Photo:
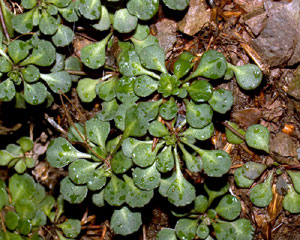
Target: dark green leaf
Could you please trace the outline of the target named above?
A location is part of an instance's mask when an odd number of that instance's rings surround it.
[[[166,228],[164,228],[162,229],[158,232],[156,236],[156,240],[177,240],[176,234],[174,229]]]
[[[141,62],[143,66],[149,69],[155,70],[159,71],[163,73],[167,73],[167,70],[165,66],[165,54],[163,49],[157,44],[153,45],[151,45],[144,48],[143,49],[140,54]]]
[[[294,186],[294,188],[300,195],[300,172],[292,171],[287,171],[287,172],[291,178]]]
[[[273,195],[272,191],[271,186],[272,181],[273,173],[271,173],[266,180],[262,183],[255,185],[250,191],[250,199],[253,204],[259,207],[264,207],[268,206],[271,201],[272,201]]]
[[[193,102],[189,102],[186,100],[185,99],[186,109],[186,119],[190,126],[196,128],[200,128],[200,129],[208,125],[212,120],[213,112],[211,108],[208,104],[194,104]]]
[[[115,154],[115,156],[110,160],[111,167],[114,173],[119,174],[124,173],[132,167],[133,163],[132,164],[132,159],[124,155],[125,154],[121,151],[120,151]]]
[[[16,93],[15,85],[14,84],[10,79],[6,79],[6,80],[0,83],[0,100],[5,101],[3,102],[11,101],[14,97]]]
[[[154,163],[153,165],[147,168],[135,168],[132,173],[134,184],[143,190],[152,190],[158,187],[159,186],[160,178],[160,174],[157,170],[156,168],[156,164]]]
[[[178,109],[177,105],[173,97],[172,97],[167,101],[165,102],[160,106],[159,113],[162,118],[166,120],[171,120],[177,115]]]
[[[208,207],[208,201],[207,197],[204,196],[204,195],[201,195],[197,196],[194,202],[194,211],[198,213],[204,214],[206,211]]]
[[[43,9],[42,14],[39,20],[39,28],[43,34],[48,35],[52,35],[56,32],[58,27],[57,20],[47,12],[44,10]]]
[[[117,102],[116,99],[111,100],[113,101],[107,102],[103,102],[102,105],[102,111],[97,114],[97,117],[103,121],[109,121],[113,119],[114,119],[116,113],[119,107]]]
[[[84,159],[77,159],[70,164],[68,169],[69,171],[69,177],[74,183],[79,184],[85,184],[89,181],[90,177],[94,171],[96,167],[100,165],[100,163],[93,163],[88,161]]]
[[[128,192],[127,188],[126,183],[114,175],[113,174],[109,183],[108,183],[104,189],[104,198],[106,202],[112,206],[120,206],[125,202],[127,193]]]
[[[92,20],[100,19],[102,10],[101,7],[101,1],[99,0],[80,0],[82,1],[78,1],[77,10],[86,18]]]
[[[117,98],[122,102],[134,102],[138,100],[138,98],[135,94],[134,92],[134,88],[135,78],[133,77],[122,76],[117,82],[116,89],[115,88]]]
[[[236,183],[238,187],[244,188],[248,188],[253,184],[254,180],[252,180],[244,176],[245,168],[241,167],[237,169],[236,170],[234,174],[234,178],[235,182]]]
[[[205,239],[210,240],[206,237],[209,237],[209,233],[210,231],[207,225],[203,224],[199,224],[197,228],[197,236],[201,239]]]
[[[187,87],[187,90],[191,98],[196,102],[203,102],[207,101],[211,98],[213,94],[213,90],[212,86],[208,81],[204,80],[195,80],[191,85]]]
[[[104,31],[109,29],[111,25],[111,22],[110,17],[108,11],[106,7],[102,5],[101,8],[101,17],[98,23],[92,25],[93,27],[94,28],[100,31]]]
[[[143,20],[148,20],[152,18],[157,12],[158,11],[159,1],[157,0],[147,0],[143,1],[137,0],[129,0],[127,4],[127,8],[130,14],[134,15],[140,19]]]
[[[167,146],[157,155],[156,162],[156,166],[159,171],[163,173],[168,172],[172,170],[174,166],[174,159],[172,151],[172,147],[171,146]]]
[[[35,10],[35,8],[33,8],[33,9],[25,13],[16,15],[12,18],[12,25],[15,30],[19,33],[24,34],[29,32],[32,31],[33,27],[33,14]]]
[[[167,128],[166,128],[164,124],[159,121],[154,121],[150,123],[148,130],[151,135],[155,137],[163,137],[169,134],[169,132]]]
[[[66,221],[62,223],[57,225],[58,228],[62,229],[64,235],[70,238],[76,238],[79,234],[81,230],[81,227],[80,220],[74,219],[67,219]]]
[[[64,199],[73,204],[77,204],[82,202],[86,197],[88,191],[87,186],[78,186],[72,183],[72,181],[68,178],[70,177],[65,177],[60,183],[60,193],[63,195]]]
[[[135,137],[139,137],[144,136],[147,132],[148,126],[148,122],[144,119],[139,119],[138,116],[138,111],[137,106],[132,106],[134,107],[129,108],[126,113],[124,135],[127,137],[131,136]]]
[[[136,28],[138,19],[136,16],[132,16],[128,11],[128,10],[124,8],[125,9],[120,9],[116,11],[114,15],[113,28],[119,32],[122,33],[128,33],[132,31]]]
[[[113,229],[114,233],[122,235],[128,235],[138,231],[138,230],[142,224],[141,213],[137,212],[131,212],[127,207],[123,207],[119,210],[114,210],[114,212],[111,218],[111,228]]]
[[[108,122],[104,122],[95,117],[87,121],[86,122],[86,126],[87,136],[90,141],[96,144],[103,149],[105,148],[105,143],[109,134],[110,130],[110,123]]]
[[[193,137],[198,140],[203,141],[208,139],[213,136],[214,132],[214,127],[212,123],[210,123],[210,124],[204,127],[205,128],[198,129],[190,127],[186,130],[178,135],[182,136],[189,136]]]
[[[44,102],[47,96],[47,90],[45,86],[45,85],[40,82],[39,82],[32,84],[28,84],[24,82],[24,97],[26,101],[27,102],[33,105],[36,105],[40,104]]]
[[[184,240],[192,240],[195,238],[196,234],[197,225],[198,219],[194,220],[188,219],[179,219],[176,224],[175,227],[176,234],[179,239]]]
[[[19,62],[28,56],[29,52],[29,47],[26,43],[26,42],[19,40],[15,40],[11,42],[10,43],[8,46],[8,53],[11,58],[14,62],[14,63],[18,63]]]
[[[234,196],[230,195],[225,195],[221,200],[215,210],[218,214],[219,215],[227,220],[233,220],[237,218],[240,214],[241,210],[241,204],[239,200]]]
[[[5,214],[5,223],[6,227],[10,230],[15,230],[18,225],[19,220],[20,218],[18,214],[12,211],[10,211]]]
[[[248,145],[253,148],[261,150],[263,150],[268,153],[269,153],[269,146],[270,138],[270,134],[267,128],[259,124],[254,124],[256,125],[252,125],[247,129],[245,137],[247,145]]]
[[[152,78],[147,75],[142,75],[138,77],[137,77],[134,84],[134,91],[136,95],[142,97],[146,97],[150,95],[157,90],[158,86],[158,81],[153,80]]]
[[[50,87],[53,92],[58,93],[65,93],[69,91],[71,87],[72,81],[71,77],[67,72],[63,71],[58,71],[60,72],[56,72],[48,74],[40,74],[40,76],[43,80],[47,82],[48,86]]]
[[[175,10],[184,10],[189,4],[189,0],[163,0],[164,4],[170,8],[170,9]]]
[[[265,170],[268,167],[265,164],[253,162],[248,162],[243,166],[244,172],[243,170],[243,175],[249,179],[254,180],[260,176]]]
[[[214,91],[212,96],[209,100],[208,102],[214,111],[223,114],[230,110],[233,104],[233,96],[231,92],[231,91],[226,90],[222,89],[218,89]]]
[[[58,25],[57,31],[53,37],[52,36],[52,40],[55,46],[60,47],[64,47],[70,44],[72,41],[74,37],[74,33],[73,30],[68,27],[64,25],[60,24],[61,25]]]
[[[116,77],[112,77],[106,81],[100,82],[97,87],[98,96],[103,100],[106,101],[110,101],[114,99],[116,95],[115,88],[118,80]]]
[[[226,138],[229,143],[236,144],[240,144],[244,142],[243,139],[242,139],[236,135],[227,128],[225,128]],[[228,122],[226,123],[237,131],[242,135],[244,136],[246,132],[243,129],[239,128],[238,124],[232,122]]]
[[[86,78],[84,78],[80,80],[79,81],[76,89],[79,97],[82,102],[86,102],[88,103],[93,101],[96,97],[96,85],[100,82],[96,79]]]
[[[292,186],[290,184],[288,194],[284,197],[283,202],[283,208],[291,213],[296,214],[300,213],[300,194],[296,192]]]
[[[25,68],[22,68],[21,71],[25,81],[29,83],[36,82],[40,77],[40,72],[38,68],[33,65],[30,65]]]

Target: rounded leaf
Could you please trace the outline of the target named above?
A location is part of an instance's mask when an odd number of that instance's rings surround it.
[[[123,207],[119,210],[114,210],[110,223],[111,223],[111,227],[113,230],[115,234],[119,234],[125,236],[131,234],[135,232],[139,229],[142,224],[141,213],[137,212],[131,212],[127,207]]]
[[[16,91],[14,83],[9,79],[6,80],[0,83],[0,100],[1,100],[5,102],[11,101],[14,97],[16,93]]]
[[[121,151],[118,151],[111,160],[110,163],[111,163],[111,167],[114,173],[119,174],[124,173],[132,167],[133,163],[132,164],[132,159],[124,155],[125,154]]]
[[[77,159],[70,164],[68,169],[69,171],[69,177],[74,183],[79,184],[86,184],[88,181],[90,177],[90,176],[94,171],[97,166],[99,166],[100,163],[93,163],[88,161],[84,159]]]
[[[156,164],[153,164],[153,165],[147,168],[135,168],[132,173],[134,184],[137,186],[141,189],[146,190],[152,190],[158,187],[160,182],[160,173],[158,172],[156,168]]]
[[[196,235],[197,225],[198,220],[184,219],[179,219],[176,224],[175,227],[176,234],[179,239],[184,240],[192,240],[194,239]]]
[[[99,81],[97,80],[91,79],[89,78],[85,78],[80,80],[79,81],[76,89],[79,97],[82,102],[86,102],[88,103],[93,101],[96,97],[96,85],[97,85]]]
[[[209,100],[208,102],[214,111],[223,114],[230,110],[233,104],[233,96],[231,92],[231,91],[226,90],[222,89],[218,89],[214,91],[212,96]]]
[[[48,86],[50,87],[53,92],[58,93],[65,93],[69,91],[71,87],[72,81],[71,77],[68,72],[63,71],[59,71],[61,72],[56,72],[48,74],[40,74],[40,76],[43,80],[47,82]]]
[[[162,229],[158,232],[156,236],[156,240],[177,240],[176,234],[174,229],[168,228],[164,228]]]
[[[253,64],[245,64],[247,65],[239,66],[234,66],[230,65],[230,68],[234,71],[236,78],[237,82],[241,88],[245,89],[246,90],[252,90],[258,87],[260,84],[262,80],[262,73],[259,67]]]
[[[157,13],[159,4],[159,0],[147,0],[143,1],[137,0],[129,0],[127,4],[127,8],[130,14],[134,15],[137,17],[142,20],[148,20],[150,19]]]
[[[213,112],[211,108],[208,104],[195,104],[192,102],[185,101],[186,107],[186,119],[188,123],[191,127],[198,128],[202,128],[206,126],[210,123],[211,123],[213,115]]]
[[[137,77],[134,84],[134,91],[136,95],[142,97],[146,97],[150,95],[157,90],[158,86],[158,81],[153,80],[152,78],[147,75],[142,75],[138,77]]]
[[[106,202],[112,206],[120,206],[125,202],[127,193],[128,192],[127,187],[125,182],[118,178],[114,175],[113,174],[109,183],[108,183],[104,189],[104,198]]]
[[[167,73],[167,70],[165,66],[165,55],[164,50],[157,44],[153,44],[155,45],[151,45],[144,48],[143,49],[139,55],[140,55],[141,62],[143,66],[149,69],[155,70],[159,71],[163,73]]]
[[[211,177],[220,177],[228,172],[231,166],[231,161],[230,157],[228,153],[222,150],[205,150],[201,156],[201,157],[203,164],[203,168],[206,174]]]
[[[72,183],[69,177],[65,177],[60,183],[60,193],[63,195],[64,199],[73,204],[77,204],[82,202],[86,197],[88,190],[86,186],[78,186]]]
[[[82,1],[78,1],[77,8],[80,13],[86,18],[92,20],[100,19],[102,10],[101,7],[101,1],[99,0],[80,0]]]
[[[40,104],[44,102],[47,96],[47,89],[43,83],[39,82],[32,84],[28,84],[24,82],[24,97],[25,99],[29,104],[36,105]]]
[[[191,85],[187,87],[187,90],[191,98],[196,102],[203,102],[207,101],[211,98],[213,94],[213,90],[212,86],[208,81],[204,80],[195,80]]]
[[[25,68],[22,68],[21,71],[25,81],[29,83],[36,82],[40,77],[40,72],[38,68],[33,65],[30,65]]]
[[[19,220],[20,218],[18,214],[12,211],[10,211],[5,214],[5,223],[6,227],[10,230],[15,230],[18,225]]]
[[[239,216],[241,211],[241,204],[239,200],[234,196],[230,195],[225,195],[221,200],[215,210],[218,214],[219,215],[227,220],[233,220]]]
[[[62,223],[57,225],[63,232],[66,237],[71,238],[76,238],[79,234],[81,230],[81,227],[80,220],[74,219],[67,219],[66,221]]]
[[[271,187],[271,183],[273,174],[269,174],[271,175],[262,183],[255,185],[250,191],[250,199],[253,204],[259,207],[264,207],[268,206],[271,201],[272,201],[273,195]]]
[[[135,16],[132,16],[125,7],[124,9],[120,9],[115,12],[114,17],[113,28],[119,32],[122,33],[128,33],[132,31],[136,28],[138,20],[139,19]]]
[[[261,150],[263,150],[268,153],[269,153],[269,146],[270,138],[270,134],[267,128],[259,124],[254,124],[256,125],[252,125],[247,129],[245,137],[247,145],[248,145],[253,148]]]
[[[291,213],[296,214],[300,213],[300,194],[296,192],[292,186],[289,186],[289,190],[287,195],[284,197],[283,202],[283,208]]]
[[[157,155],[156,162],[156,166],[159,171],[163,173],[171,171],[174,167],[174,159],[172,151],[172,146],[167,146]]]
[[[53,37],[52,36],[52,40],[55,46],[60,47],[64,47],[70,44],[72,41],[74,37],[74,32],[70,28],[66,26],[61,24],[60,26],[59,24],[57,31]]]

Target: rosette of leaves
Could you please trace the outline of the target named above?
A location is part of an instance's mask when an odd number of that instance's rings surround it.
[[[161,230],[156,237],[157,240],[167,239],[185,239],[192,240],[196,238],[201,239],[213,239],[210,234],[210,233],[213,228],[217,240],[230,239],[240,239],[249,240],[253,239],[254,230],[249,220],[239,218],[241,211],[241,204],[238,198],[227,193],[229,189],[229,184],[227,183],[219,182],[215,185],[209,184],[211,185],[205,184],[204,188],[207,194],[203,195],[198,195],[193,202],[193,208],[188,212],[180,213],[172,212],[176,217],[180,217],[177,221],[174,229],[166,228]],[[220,199],[217,205],[215,202],[216,199]],[[214,183],[208,179],[207,183]],[[216,208],[211,208],[213,202],[215,207]]]
[[[29,0],[21,0],[21,6],[28,11],[23,12],[25,13],[15,15],[12,20],[12,25],[16,32],[24,34],[34,31],[33,30],[36,25],[42,34],[53,36],[51,38],[55,46],[59,47],[63,47],[68,45],[72,42],[74,35],[73,30],[69,27],[63,24],[60,15],[68,22],[72,23],[77,21],[78,19],[76,8],[76,3],[70,0],[52,0],[48,1],[42,0],[43,1]]]
[[[8,166],[9,168],[14,167],[15,171],[19,173],[23,173],[28,168],[33,168],[35,164],[35,160],[31,157],[31,151],[33,148],[34,144],[32,140],[28,137],[22,137],[16,142],[19,144],[8,144],[5,149],[1,150],[0,151],[0,166]]]
[[[71,76],[65,71],[59,70],[48,73],[42,73],[39,67],[50,67],[56,60],[56,51],[53,45],[49,41],[38,39],[37,36],[33,36],[32,38],[26,41],[19,40],[13,40],[7,44],[9,45],[1,44],[0,49],[0,60],[1,64],[0,71],[3,79],[0,84],[0,100],[7,102],[15,98],[16,98],[16,107],[21,108],[25,108],[27,103],[34,105],[41,104],[47,100],[48,105],[52,104],[53,98],[47,87],[54,93],[64,93],[70,90],[72,81]],[[2,43],[2,34],[0,37]]]
[[[20,175],[15,174],[9,178],[8,188],[3,180],[0,181],[0,206],[1,216],[3,216],[1,225],[0,234],[1,239],[30,239],[37,240],[42,238],[38,235],[39,228],[47,224],[47,217],[52,223],[56,223],[63,212],[63,200],[60,196],[57,201],[51,195],[47,195],[43,186],[35,182],[31,176],[27,174]],[[80,232],[81,227],[79,220],[69,219],[66,221],[56,226],[64,231],[65,236],[70,237],[76,237]],[[57,211],[51,209],[56,205],[57,207]],[[67,224],[70,227],[66,227]]]

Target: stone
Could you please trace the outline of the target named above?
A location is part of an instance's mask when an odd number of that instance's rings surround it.
[[[157,33],[156,37],[158,38],[160,46],[164,49],[165,53],[166,53],[171,50],[176,42],[177,38],[176,39],[177,24],[175,21],[168,19],[165,18],[157,23],[155,25]]]
[[[183,19],[178,23],[178,27],[180,31],[188,35],[193,36],[203,28],[206,24],[210,22],[210,9],[208,9],[207,4],[206,6],[205,0],[191,0],[190,2],[188,11]]]

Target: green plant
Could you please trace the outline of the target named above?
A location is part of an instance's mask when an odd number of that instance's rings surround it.
[[[31,37],[28,41],[16,40],[9,42],[9,44],[1,44],[0,49],[0,59],[1,63],[0,74],[7,79],[0,83],[0,99],[3,101],[10,101],[16,96],[16,107],[25,108],[25,101],[30,104],[35,105],[43,103],[47,99],[48,105],[51,105],[53,98],[45,85],[40,79],[44,81],[54,93],[66,92],[70,89],[72,82],[71,76],[65,71],[53,68],[52,73],[41,73],[39,67],[47,67],[54,63],[56,56],[56,50],[50,42],[40,39],[36,36]],[[2,34],[0,37],[0,43],[4,39]]]
[[[236,219],[239,217],[241,210],[241,204],[238,198],[227,193],[229,189],[229,183],[210,188],[206,183],[204,186],[208,198],[204,195],[198,195],[193,202],[193,208],[188,212],[179,214],[172,212],[176,217],[179,217],[174,229],[166,228],[161,230],[157,235],[157,240],[166,239],[186,239],[190,240],[195,239],[196,235],[200,239],[213,239],[209,236],[211,229],[214,229],[217,239],[252,239],[254,231],[249,220],[245,219]],[[221,196],[223,196],[214,209],[210,208],[212,203]],[[209,183],[209,178],[207,182]]]
[[[31,176],[27,174],[20,175],[15,174],[9,178],[8,189],[6,186],[5,182],[1,180],[0,183],[0,208],[1,220],[0,239],[31,239],[35,240],[42,239],[38,233],[39,228],[47,224],[47,217],[54,224],[59,235],[60,234],[60,228],[67,237],[76,237],[80,232],[81,228],[79,220],[69,219],[63,222],[59,219],[63,211],[63,198],[59,197],[56,202],[53,196],[46,194],[45,190],[43,186],[35,182]],[[57,211],[52,211],[55,204]]]
[[[181,80],[193,67],[193,55],[187,52],[183,53],[174,65],[174,75],[169,74],[165,66],[165,54],[158,44],[157,39],[146,32],[139,29],[131,39],[132,43],[126,42],[118,42],[122,50],[118,58],[118,64],[122,77],[112,76],[104,80],[90,79],[86,78],[79,80],[77,89],[80,99],[85,102],[90,102],[98,95],[103,100],[102,109],[97,115],[83,124],[76,124],[70,127],[68,136],[69,141],[63,138],[54,139],[50,144],[47,153],[47,159],[52,167],[68,167],[69,175],[62,180],[60,185],[62,197],[71,203],[81,203],[86,197],[88,191],[98,191],[93,196],[93,201],[99,208],[107,204],[117,207],[111,218],[111,225],[116,234],[127,235],[137,231],[141,223],[141,213],[131,208],[140,208],[148,204],[154,195],[154,191],[157,187],[160,194],[167,198],[169,202],[178,207],[183,207],[192,203],[196,198],[195,186],[185,179],[181,167],[181,160],[183,160],[187,169],[192,172],[202,172],[210,177],[221,177],[229,171],[231,164],[230,156],[224,150],[206,150],[197,146],[198,141],[204,141],[213,136],[214,128],[212,121],[214,111],[223,114],[230,110],[233,103],[233,97],[230,91],[223,89],[214,90],[212,84],[205,80],[193,80],[191,84],[189,80],[199,76],[215,79],[223,77],[226,71],[227,65],[225,58],[218,51],[210,50],[204,53],[196,70],[186,80]],[[141,101],[156,92],[164,97],[156,101]],[[70,142],[82,142],[88,153],[78,151]],[[109,136],[113,124],[120,130],[113,137]],[[185,106],[185,114],[178,113],[179,106]],[[261,134],[256,132],[249,139],[258,138]],[[260,149],[260,144],[248,144],[252,147]],[[102,47],[103,54],[105,44],[99,43]],[[236,227],[223,223],[225,227]],[[216,228],[222,223],[215,223]],[[102,41],[106,42],[110,35]],[[236,224],[240,227],[240,220]],[[124,206],[125,202],[130,208]]]
[[[34,144],[32,140],[28,137],[22,137],[16,142],[20,145],[12,144],[8,144],[4,150],[0,150],[0,166],[3,166],[14,167],[17,172],[19,173],[23,173],[26,169],[27,168],[33,168],[35,165],[35,161],[32,157],[32,151]]]

